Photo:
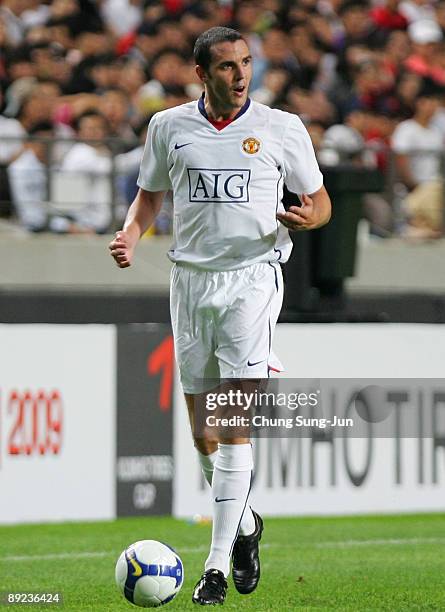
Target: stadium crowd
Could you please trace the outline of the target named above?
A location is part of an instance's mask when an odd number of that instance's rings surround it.
[[[395,188],[388,193],[364,195],[364,211],[373,234],[383,237],[397,234],[431,239],[443,236],[442,159],[445,143],[445,0],[204,0],[197,2],[185,0],[0,0],[0,210],[3,216],[13,213],[28,230],[39,231],[103,233],[110,229],[110,198],[119,201],[122,215],[135,194],[137,173],[148,122],[154,112],[198,98],[201,92],[192,56],[193,42],[202,31],[216,25],[227,25],[242,31],[254,58],[251,97],[258,101],[299,115],[307,127],[322,166],[346,162],[388,173],[394,158]],[[167,200],[156,230],[161,233],[170,231],[171,202]],[[73,201],[69,172],[74,176],[82,206]],[[47,200],[60,202],[51,213]]]

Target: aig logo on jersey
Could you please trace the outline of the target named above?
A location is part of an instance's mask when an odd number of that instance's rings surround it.
[[[250,137],[243,140],[242,147],[243,151],[248,154],[251,155],[255,154],[259,152],[261,147],[261,143],[257,138],[253,137]]]
[[[250,169],[219,169],[197,168],[188,168],[189,192],[189,202],[228,203],[244,203],[249,202],[249,193]]]

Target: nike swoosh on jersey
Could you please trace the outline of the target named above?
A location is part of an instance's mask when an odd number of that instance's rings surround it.
[[[215,500],[216,503],[223,502],[225,501],[236,500],[236,498],[220,498],[216,497]]]
[[[178,143],[175,143],[175,147],[174,145],[175,150],[177,150],[183,147],[193,144],[192,142],[188,142],[190,143],[186,143],[178,145]]]
[[[264,361],[266,360],[264,359],[256,362],[253,362],[253,363],[249,361],[248,360],[247,365],[251,367],[263,362]]]

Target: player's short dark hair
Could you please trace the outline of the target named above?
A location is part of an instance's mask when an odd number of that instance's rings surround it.
[[[212,60],[211,46],[223,42],[235,42],[239,40],[244,40],[244,37],[237,31],[231,28],[221,26],[217,26],[209,29],[202,33],[196,40],[193,53],[196,64],[200,65],[203,69],[207,71]]]

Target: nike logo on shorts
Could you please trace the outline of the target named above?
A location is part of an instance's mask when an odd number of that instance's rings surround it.
[[[236,498],[220,498],[216,497],[215,500],[216,503],[227,501],[236,500]]]
[[[256,362],[252,362],[248,361],[247,364],[247,365],[251,367],[263,362],[264,361],[265,361],[264,359]]]
[[[177,150],[181,148],[192,144],[191,142],[187,143],[186,143],[178,145],[178,143],[175,143],[175,150]]]

